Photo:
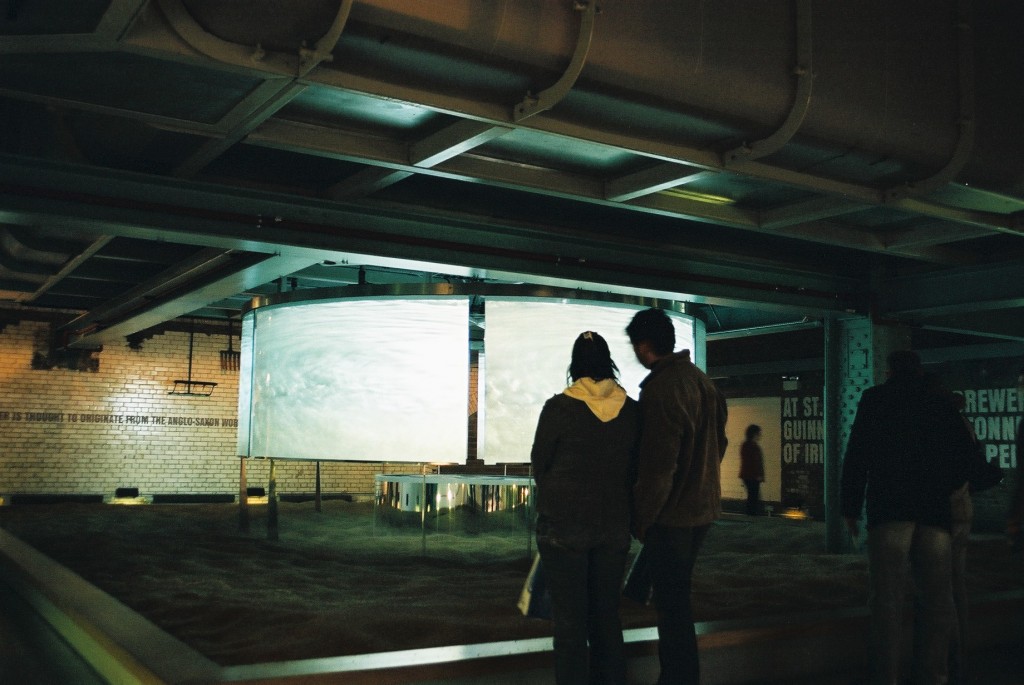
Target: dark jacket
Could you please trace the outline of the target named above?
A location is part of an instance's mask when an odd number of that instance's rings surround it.
[[[745,481],[764,481],[764,463],[763,452],[759,444],[754,440],[747,440],[741,445],[740,452],[741,465],[738,477]]]
[[[537,486],[537,537],[553,544],[576,550],[582,550],[605,544],[628,546],[630,515],[629,501],[639,424],[639,409],[635,400],[627,398],[613,419],[602,421],[584,401],[559,393],[545,403],[539,419],[531,455]]]
[[[950,494],[965,482],[974,446],[973,440],[960,415],[947,398],[931,390],[920,377],[891,378],[882,384],[866,390],[862,395],[848,442],[842,469],[840,501],[843,517],[858,518],[866,501],[868,529],[885,522],[901,521],[950,528]]]
[[[710,379],[690,361],[689,351],[683,351],[664,358],[657,362],[641,385],[640,403],[643,423],[637,464],[638,474],[634,490],[634,529],[642,535],[652,523],[675,527],[693,527],[711,523],[721,515],[720,463],[727,446],[725,431],[727,413],[726,400]]]

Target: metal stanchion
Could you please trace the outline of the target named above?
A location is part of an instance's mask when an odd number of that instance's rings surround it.
[[[248,506],[247,470],[246,457],[240,457],[239,487],[239,530],[242,532],[249,532],[250,526],[250,520]]]
[[[278,540],[279,536],[278,525],[278,512],[276,490],[276,465],[274,459],[270,459],[270,470],[268,488],[268,508],[267,531],[267,538],[270,540]]]

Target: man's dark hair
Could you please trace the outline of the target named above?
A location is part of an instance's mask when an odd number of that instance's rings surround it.
[[[632,344],[643,342],[649,342],[653,351],[656,355],[665,355],[670,354],[674,351],[675,343],[675,331],[671,320],[663,310],[653,308],[638,312],[633,318],[627,327],[626,332]]]
[[[888,368],[892,377],[897,378],[907,378],[922,375],[922,367],[920,358],[918,354],[910,350],[898,350],[889,354],[887,361]]]

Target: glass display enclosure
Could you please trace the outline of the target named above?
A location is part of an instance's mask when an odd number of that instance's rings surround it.
[[[252,309],[243,316],[240,376],[238,454],[282,459],[420,462],[456,462],[465,460],[468,390],[467,297],[443,298],[363,298],[289,303]]]
[[[471,413],[476,412],[477,458],[488,464],[528,462],[536,421],[545,400],[565,388],[573,340],[584,330],[597,331],[608,341],[624,388],[635,398],[647,372],[636,360],[624,329],[636,312],[653,306],[665,310],[674,323],[678,349],[691,349],[696,365],[704,367],[704,323],[683,312],[683,303],[539,286],[426,284],[301,290],[255,300],[244,313],[241,337],[238,455],[286,459],[459,464],[467,462]],[[470,346],[480,354],[471,359]]]

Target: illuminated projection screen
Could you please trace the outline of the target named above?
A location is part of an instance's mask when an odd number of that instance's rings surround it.
[[[270,305],[247,312],[242,327],[238,449],[240,455],[286,459],[461,463],[466,460],[468,399],[468,298],[383,298]]]
[[[595,331],[605,338],[620,372],[620,382],[634,400],[639,394],[639,384],[649,373],[636,359],[625,330],[633,315],[646,307],[561,300],[531,300],[489,297],[486,303],[484,418],[482,459],[487,463],[528,463],[537,421],[544,402],[551,396],[565,389],[572,347],[577,335],[586,330]],[[689,349],[694,353],[695,333],[693,318],[667,310],[674,324],[676,335],[676,350]],[[697,359],[704,359],[702,350]]]

